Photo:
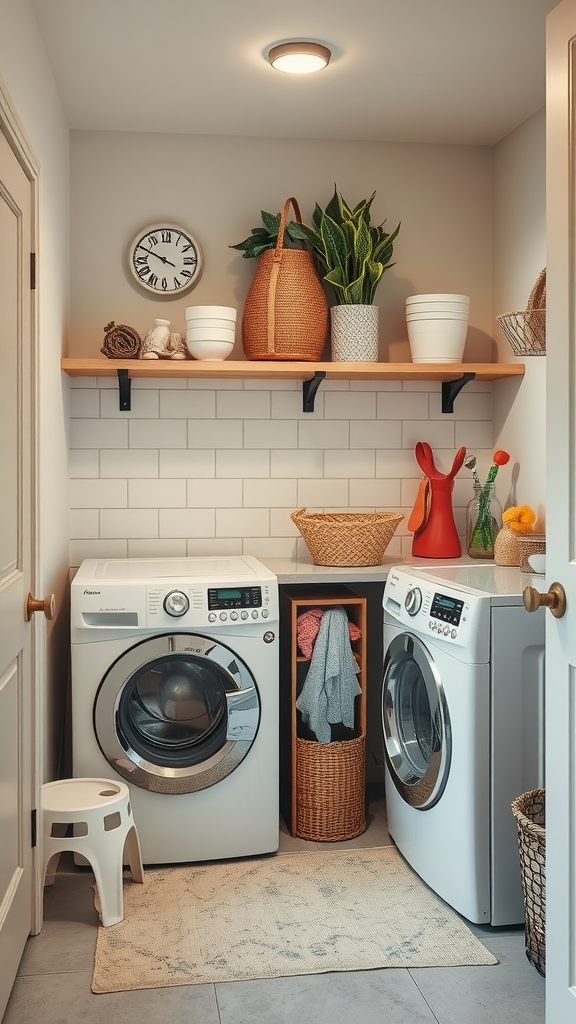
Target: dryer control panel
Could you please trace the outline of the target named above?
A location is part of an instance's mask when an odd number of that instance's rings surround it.
[[[404,625],[421,636],[450,646],[453,655],[468,663],[484,663],[489,661],[490,651],[490,599],[481,595],[474,594],[414,575],[395,567],[387,577],[383,602],[384,612],[391,620]]]

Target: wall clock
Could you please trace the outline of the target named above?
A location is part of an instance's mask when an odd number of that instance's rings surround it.
[[[178,297],[191,289],[199,280],[202,267],[201,251],[198,243],[187,229],[175,224],[163,222],[146,226],[139,231],[130,244],[128,252],[128,261],[131,272],[137,284],[147,292],[156,296]]]

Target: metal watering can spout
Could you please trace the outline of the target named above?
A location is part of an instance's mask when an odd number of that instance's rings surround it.
[[[414,532],[412,554],[417,557],[434,558],[446,558],[459,557],[461,553],[461,546],[454,520],[452,501],[454,478],[462,466],[466,453],[466,448],[461,448],[456,452],[451,469],[447,474],[442,473],[436,468],[431,447],[425,442],[418,442],[415,447],[415,458],[425,475],[421,482],[414,507],[408,521],[408,529]]]

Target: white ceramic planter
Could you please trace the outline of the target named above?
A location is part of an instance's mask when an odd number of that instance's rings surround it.
[[[378,362],[378,305],[352,304],[348,305],[337,305],[331,308],[331,352],[333,361],[352,362]]]
[[[408,321],[407,325],[412,361],[416,363],[436,362],[457,363],[461,362],[464,350],[468,325],[467,321],[450,319],[442,320],[428,320]]]

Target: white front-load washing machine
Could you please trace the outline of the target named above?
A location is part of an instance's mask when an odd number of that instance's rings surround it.
[[[515,820],[510,805],[523,792],[543,786],[544,628],[543,610],[528,615],[522,603],[522,588],[533,581],[514,567],[454,564],[427,568],[400,565],[389,570],[384,593],[384,670],[382,694],[382,719],[386,759],[385,786],[389,832],[403,856],[436,893],[471,922],[499,925],[520,924],[525,920]]]
[[[73,580],[71,590],[72,705],[73,773],[76,777],[117,777],[128,783],[144,863],[192,862],[275,852],[279,842],[279,726],[278,584],[275,575],[252,556],[202,558],[84,560]]]

